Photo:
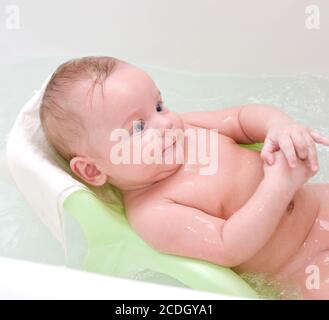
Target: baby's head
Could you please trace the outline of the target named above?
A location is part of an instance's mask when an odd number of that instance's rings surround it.
[[[181,164],[154,163],[150,164],[140,163],[113,163],[110,157],[111,149],[119,143],[110,139],[111,132],[115,129],[125,129],[130,134],[124,139],[123,144],[132,146],[137,137],[141,143],[141,152],[145,148],[149,148],[152,140],[148,134],[149,129],[157,129],[162,138],[167,129],[183,129],[183,122],[179,115],[171,111],[163,105],[160,92],[151,78],[144,72],[136,67],[116,58],[108,57],[86,57],[84,58],[71,60],[58,67],[47,85],[40,110],[40,120],[47,138],[50,143],[62,157],[68,161],[73,172],[88,184],[95,186],[101,186],[108,182],[113,184],[123,190],[132,190],[144,187],[167,177],[176,171]]]

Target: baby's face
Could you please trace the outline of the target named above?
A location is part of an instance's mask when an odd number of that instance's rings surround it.
[[[158,142],[163,141],[161,152],[166,149],[162,155],[172,151],[176,148],[175,144],[167,149],[168,141],[164,142],[164,133],[170,129],[184,130],[183,122],[178,114],[169,110],[163,103],[160,92],[151,78],[143,71],[129,64],[121,64],[106,80],[103,87],[103,94],[99,84],[95,88],[91,105],[85,107],[83,115],[84,121],[88,134],[88,141],[81,153],[90,167],[84,166],[85,174],[93,176],[101,175],[86,182],[96,185],[100,185],[107,182],[113,183],[123,190],[129,190],[145,186],[165,178],[174,173],[180,166],[179,161],[173,161],[173,164],[159,163],[134,163],[131,155],[127,163],[117,163],[113,156],[124,154],[116,152],[118,148],[127,147],[126,151],[130,150],[130,156],[135,145],[139,140],[141,154],[154,146],[154,133],[158,134]],[[113,134],[118,133],[119,128],[126,135],[120,139],[114,139]],[[71,168],[74,164],[74,159],[71,163]]]

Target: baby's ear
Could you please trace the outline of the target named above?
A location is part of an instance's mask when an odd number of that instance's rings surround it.
[[[84,157],[78,156],[73,158],[70,162],[70,166],[72,171],[78,176],[86,182],[91,185],[96,186],[100,186],[104,185],[107,181],[108,179],[107,175],[98,170],[94,163],[93,163],[88,159]]]

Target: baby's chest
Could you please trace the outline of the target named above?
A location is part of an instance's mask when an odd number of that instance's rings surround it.
[[[191,207],[196,208],[214,216],[221,216],[222,206],[225,196],[225,191],[220,181],[218,172],[216,175],[208,176],[203,176],[195,174],[191,174],[183,178],[177,179],[171,188],[167,190],[167,194],[166,197],[180,204]]]
[[[256,173],[258,166],[256,164],[258,156],[245,149],[238,146],[225,136],[219,135],[218,145],[218,153],[213,152],[211,162],[205,165],[199,162],[193,163],[185,163],[179,172],[174,178],[169,180],[161,195],[166,197],[180,204],[196,208],[205,212],[211,215],[226,218],[236,209],[244,203],[257,183],[258,178]],[[249,181],[257,181],[252,183]]]

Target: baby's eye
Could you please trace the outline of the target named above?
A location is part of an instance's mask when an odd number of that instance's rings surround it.
[[[134,133],[138,133],[144,130],[145,126],[145,121],[143,119],[139,119],[139,120],[133,122],[133,131]]]
[[[156,111],[159,112],[163,111],[163,104],[164,103],[161,102],[157,103],[156,107]]]

